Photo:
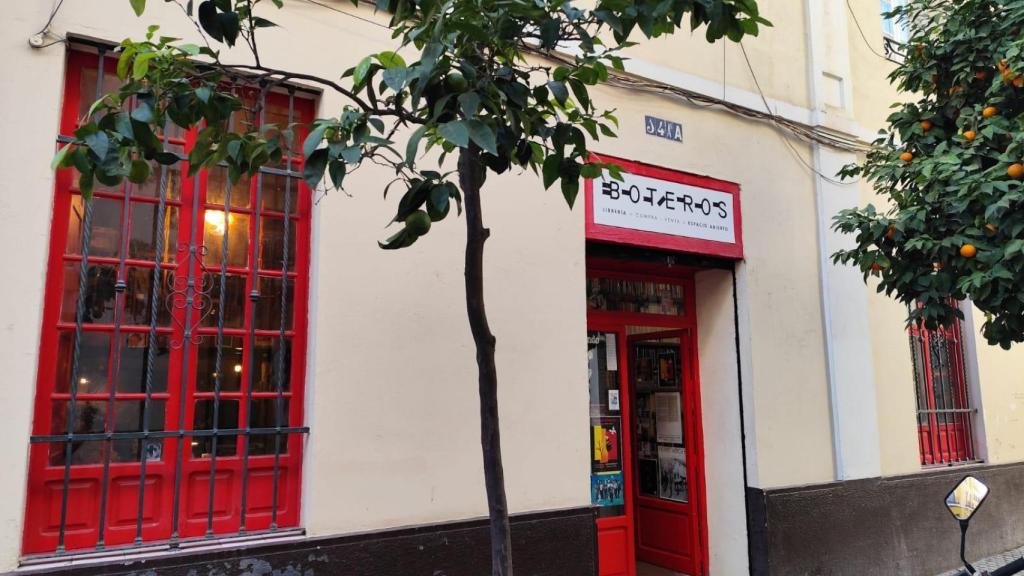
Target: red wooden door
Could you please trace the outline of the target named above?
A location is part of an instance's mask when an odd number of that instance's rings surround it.
[[[616,428],[615,417],[620,417],[620,466],[625,497],[621,503],[606,500],[608,494],[599,490],[607,478],[612,478],[609,455],[595,451],[591,477],[592,501],[597,510],[599,576],[635,576],[637,559],[694,576],[707,573],[706,531],[698,370],[696,362],[696,323],[692,271],[681,267],[672,268],[650,264],[593,259],[588,261],[587,299],[590,373],[591,427],[609,437],[605,425]],[[676,422],[680,429],[663,433],[663,454],[666,471],[665,498],[661,498],[659,446],[655,429],[640,425],[645,411],[652,410],[659,393],[664,403],[674,406],[675,417],[663,419]],[[665,382],[657,382],[638,393],[636,376],[644,370],[662,372],[662,359],[664,363]],[[643,447],[639,436],[653,432],[653,446]],[[616,339],[614,348],[607,345],[608,335]],[[610,365],[617,371],[612,375],[608,369]],[[592,447],[600,445],[592,439]]]
[[[630,370],[628,382],[631,393],[633,444],[633,477],[637,559],[648,563],[692,575],[701,574],[699,513],[694,492],[700,488],[701,473],[698,463],[694,389],[695,385],[693,338],[688,329],[634,335],[628,339]]]
[[[592,320],[588,328],[588,353],[591,406],[591,486],[592,502],[597,508],[598,572],[600,576],[635,576],[634,530],[629,468],[631,439],[629,426],[623,424],[622,414],[628,414],[628,392],[625,332],[620,324]]]

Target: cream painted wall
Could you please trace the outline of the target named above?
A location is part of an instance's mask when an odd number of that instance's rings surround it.
[[[748,564],[743,451],[740,420],[739,368],[737,364],[735,320],[731,273],[723,270],[710,270],[696,274],[697,326],[702,418],[705,441],[705,474],[709,480],[706,489],[710,573],[724,575],[749,574]]]
[[[1009,351],[988,345],[979,332],[984,320],[984,315],[974,308],[973,323],[978,330],[975,335],[981,394],[980,403],[984,416],[985,438],[987,449],[987,461],[994,464],[1024,461],[1024,369],[1024,349],[1019,344]]]
[[[348,196],[332,192],[316,206],[307,406],[311,433],[305,470],[304,525],[315,535],[482,516],[485,512],[478,442],[475,375],[461,289],[461,220],[445,222],[413,249],[384,254],[375,246],[394,207],[380,198],[381,172],[365,171],[351,176]],[[597,143],[596,151],[740,183],[747,259],[738,268],[743,383],[747,408],[750,484],[766,488],[832,481],[833,464],[820,297],[816,210],[809,147],[794,139],[787,143],[773,127],[667,98],[604,88],[594,94],[600,104],[618,111],[621,138]],[[555,190],[546,192],[531,174],[489,180],[485,197],[485,217],[495,232],[488,245],[487,292],[492,325],[497,335],[503,429],[510,505],[515,512],[589,504],[588,417],[583,355],[585,316],[583,297],[584,250],[581,206],[570,213]],[[49,168],[60,102],[63,50],[58,46],[35,52],[24,41],[44,23],[48,6],[22,1],[0,22],[7,87],[0,95],[6,128],[19,135],[17,154],[3,154],[6,190],[0,197],[0,238],[21,248],[4,260],[23,274],[21,283],[4,285],[0,354],[12,382],[0,392],[12,414],[0,420],[8,472],[0,481],[9,497],[0,504],[0,572],[17,564],[25,474],[52,184]],[[332,77],[366,53],[393,46],[376,26],[302,2],[275,17],[283,28],[266,31],[264,54],[268,65]],[[802,12],[779,0],[764,1],[763,10],[777,27],[745,43],[767,95],[800,107],[808,104]],[[149,22],[163,22],[165,33],[188,37],[193,33],[171,7],[154,1],[144,20],[135,19],[123,0],[69,0],[55,21],[53,30],[109,40],[141,35]],[[709,437],[709,490],[713,561],[732,567],[740,559],[728,557],[746,526],[735,501],[737,445]],[[721,47],[704,47],[702,38],[681,38],[636,48],[633,56],[700,77],[727,81],[732,89],[755,90],[736,46],[726,47],[726,75],[721,76]],[[737,434],[736,392],[723,348],[702,351],[712,392],[705,392],[705,430]],[[651,138],[642,132],[645,113],[683,122],[686,142],[679,144]],[[701,285],[717,323],[732,300],[719,278],[702,275]],[[335,114],[341,100],[325,93],[319,114]],[[730,328],[713,323],[708,337],[725,340]]]

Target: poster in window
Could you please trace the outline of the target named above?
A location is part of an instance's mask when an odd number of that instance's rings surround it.
[[[662,388],[678,389],[677,368],[677,354],[675,350],[659,352],[658,357],[658,386]]]
[[[624,504],[624,490],[623,475],[621,471],[616,472],[608,472],[593,474],[591,487],[592,491],[592,504],[599,507],[616,506],[620,506]]]
[[[659,479],[659,496],[663,499],[684,502],[688,500],[688,482],[686,468],[686,454],[684,448],[663,446],[659,446],[658,451],[659,455],[658,459],[660,472]]]
[[[681,398],[679,392],[660,392],[655,394],[655,411],[657,427],[657,443],[683,444],[683,434],[681,404]]]
[[[598,418],[592,420],[592,472],[602,472],[621,471],[621,453],[620,434],[621,430],[619,418]]]

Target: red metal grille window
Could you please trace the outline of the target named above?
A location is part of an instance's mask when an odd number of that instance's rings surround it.
[[[965,370],[961,326],[958,320],[954,326],[930,330],[915,325],[910,328],[910,339],[917,399],[918,437],[922,465],[950,465],[975,461],[974,422],[976,411],[971,405]]]
[[[190,178],[186,158],[196,134],[169,128],[163,136],[164,148],[184,159],[171,167],[156,165],[147,184],[97,187],[91,200],[82,199],[73,170],[61,170],[57,176],[31,452],[23,553],[38,555],[157,543],[174,546],[184,539],[274,530],[298,526],[301,452],[303,441],[303,360],[305,354],[310,235],[311,193],[299,178],[301,158],[292,157],[244,182],[228,184],[224,169],[203,170]],[[66,141],[98,95],[116,89],[115,58],[76,50],[69,54],[59,140]],[[284,126],[313,119],[314,101],[294,91],[268,94],[263,106],[249,108],[252,118],[235,120]]]

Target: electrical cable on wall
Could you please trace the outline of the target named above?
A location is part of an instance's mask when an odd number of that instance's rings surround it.
[[[50,29],[53,22],[63,5],[64,0],[57,0],[44,26],[36,33],[29,38],[29,44],[34,48],[39,49],[66,42],[66,38],[52,33]],[[45,41],[47,37],[53,37],[57,39],[48,43]]]

